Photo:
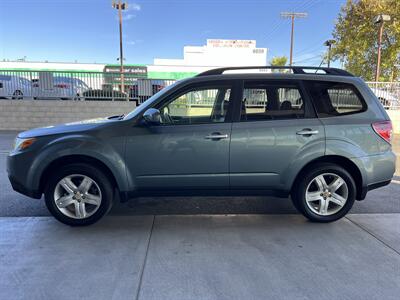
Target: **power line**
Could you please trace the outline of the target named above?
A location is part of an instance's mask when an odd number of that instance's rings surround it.
[[[277,19],[271,26],[269,32],[267,32],[266,37],[266,39],[273,37],[286,22],[285,22],[281,19]],[[305,10],[310,8],[315,5],[318,1],[319,0],[306,0],[303,2],[299,3],[299,5],[296,5],[294,8],[295,11]]]
[[[319,54],[314,56],[306,58],[305,58],[301,60],[293,62],[295,63],[293,64],[296,64],[308,61],[316,61],[318,58],[318,61],[321,57],[321,54]]]

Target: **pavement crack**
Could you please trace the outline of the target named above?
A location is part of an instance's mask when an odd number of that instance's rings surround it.
[[[366,232],[381,243],[388,248],[395,252],[396,254],[400,255],[400,252],[388,244],[376,235],[370,231],[366,228],[352,220],[347,217],[344,217],[348,220],[353,224],[360,228],[362,230]]]
[[[149,235],[147,242],[146,250],[144,260],[140,273],[139,283],[137,289],[137,291],[135,299],[138,300],[139,298],[142,285],[143,277],[147,261],[148,254],[150,246],[150,244],[153,232],[155,221],[156,216],[154,214],[151,227]]]

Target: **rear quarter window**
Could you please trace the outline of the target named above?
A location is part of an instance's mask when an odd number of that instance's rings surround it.
[[[312,99],[317,113],[319,117],[329,117],[352,114],[359,113],[365,111],[367,107],[364,100],[359,92],[352,84],[332,82],[314,82],[310,81],[305,83],[312,97]]]

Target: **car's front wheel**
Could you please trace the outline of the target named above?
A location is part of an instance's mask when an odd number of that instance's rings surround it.
[[[320,222],[330,222],[335,221],[345,216],[352,207],[355,201],[356,189],[354,180],[350,174],[343,168],[335,164],[325,163],[321,163],[308,170],[308,172],[298,180],[292,192],[292,199],[297,209],[306,217],[311,221]]]
[[[107,176],[99,169],[87,164],[71,164],[62,167],[54,171],[49,178],[45,190],[45,200],[47,208],[56,219],[65,224],[73,226],[84,226],[92,224],[96,222],[106,214],[112,206],[113,196],[113,188]]]

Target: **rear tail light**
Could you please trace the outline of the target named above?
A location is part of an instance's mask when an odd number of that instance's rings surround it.
[[[69,88],[69,85],[67,84],[56,84],[55,87],[58,88]]]
[[[382,138],[389,143],[391,143],[392,135],[392,125],[391,121],[383,121],[381,122],[376,122],[372,124],[372,126],[375,132]]]

